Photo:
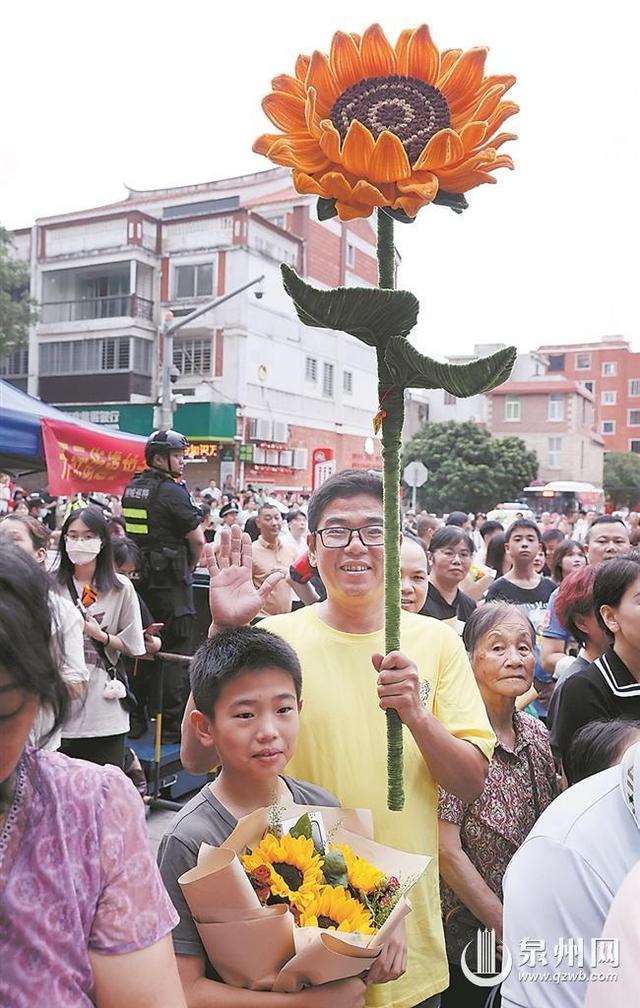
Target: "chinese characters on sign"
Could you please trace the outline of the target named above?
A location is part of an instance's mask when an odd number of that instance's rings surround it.
[[[106,491],[117,493],[122,491],[136,471],[144,467],[144,441],[136,438],[93,431],[66,422],[42,418],[42,437],[51,493],[68,495],[79,492]]]

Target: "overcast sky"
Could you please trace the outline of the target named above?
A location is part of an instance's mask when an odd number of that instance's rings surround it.
[[[415,343],[434,356],[467,351],[477,342],[513,342],[523,351],[545,342],[594,340],[606,334],[621,334],[640,349],[638,236],[639,232],[640,104],[636,5],[626,0],[595,4],[590,0],[542,0],[520,3],[509,0],[434,0],[430,3],[324,0],[317,6],[284,0],[260,4],[186,0],[118,0],[23,2],[3,5],[0,14],[0,222],[10,228],[30,225],[36,217],[97,206],[124,197],[123,183],[139,189],[192,184],[265,169],[271,164],[250,151],[254,137],[270,127],[259,106],[273,76],[292,70],[297,52],[327,51],[333,30],[359,31],[378,20],[394,42],[400,30],[427,21],[440,48],[489,45],[488,73],[515,73],[519,82],[509,94],[522,108],[505,126],[521,138],[504,149],[514,156],[516,172],[499,171],[496,186],[485,185],[469,193],[470,208],[461,218],[441,206],[422,210],[415,224],[395,228],[403,260],[402,285],[416,292],[422,305]]]

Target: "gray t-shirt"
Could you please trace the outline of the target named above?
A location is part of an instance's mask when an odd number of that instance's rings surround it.
[[[178,878],[196,865],[200,845],[204,842],[214,846],[221,846],[236,827],[237,821],[233,816],[217,799],[208,784],[188,802],[177,816],[170,831],[162,838],[158,851],[157,859],[162,879],[180,919],[172,934],[175,954],[205,956],[207,977],[219,979],[206,957],[196,926],[178,883]],[[339,803],[333,795],[318,786],[282,776],[296,804],[338,807]]]

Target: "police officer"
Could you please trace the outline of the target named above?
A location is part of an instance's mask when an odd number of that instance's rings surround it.
[[[159,430],[150,435],[145,448],[145,459],[148,468],[135,475],[122,496],[122,514],[125,519],[127,535],[137,543],[143,555],[143,567],[139,586],[140,594],[156,620],[165,624],[160,634],[164,651],[190,655],[195,615],[191,572],[197,563],[204,545],[200,511],[194,506],[187,490],[181,480],[184,468],[184,450],[189,444],[183,435],[173,430]],[[181,718],[189,691],[187,665],[166,662],[164,667],[163,690],[163,742],[179,741]]]

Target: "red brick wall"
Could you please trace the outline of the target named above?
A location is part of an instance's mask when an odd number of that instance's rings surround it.
[[[377,284],[378,276],[377,262],[375,258],[364,253],[356,246],[355,253],[355,264],[351,272],[356,274],[364,280],[373,284]]]
[[[630,439],[640,439],[640,426],[630,427],[627,422],[629,409],[640,409],[640,397],[629,397],[629,380],[640,379],[640,353],[634,353],[625,348],[615,348],[604,343],[593,346],[585,345],[584,350],[574,347],[548,347],[540,348],[546,353],[565,353],[565,369],[562,373],[568,378],[579,381],[592,381],[594,385],[594,402],[597,432],[602,433],[601,424],[603,420],[616,421],[615,434],[603,434],[606,451],[628,452]],[[576,368],[576,353],[589,353],[591,357],[591,365],[588,369]],[[602,362],[615,362],[617,366],[617,376],[602,376]],[[616,391],[616,401],[615,405],[601,405],[602,391]]]
[[[307,274],[311,278],[333,287],[341,285],[341,238],[317,222],[309,220],[309,239],[307,257]]]

